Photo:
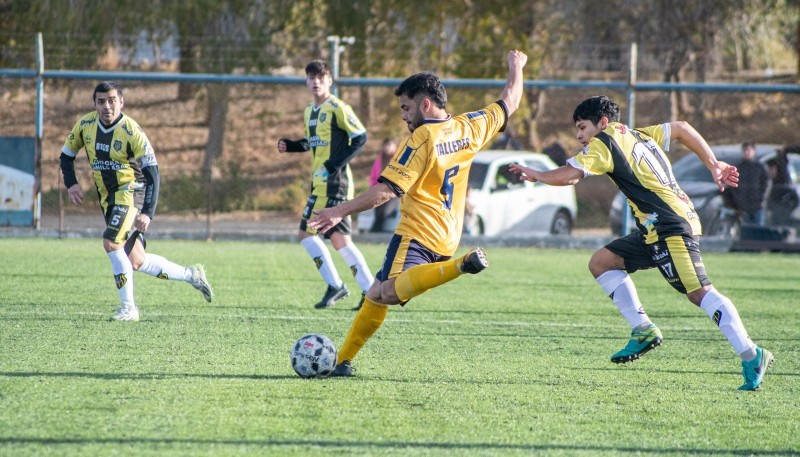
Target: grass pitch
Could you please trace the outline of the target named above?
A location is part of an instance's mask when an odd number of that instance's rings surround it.
[[[358,293],[327,310],[312,309],[325,287],[299,244],[150,240],[149,250],[183,264],[204,263],[217,296],[210,305],[189,285],[136,274],[136,298],[143,317],[137,324],[108,321],[118,302],[108,260],[98,240],[0,239],[0,456],[82,455],[190,456],[219,455],[594,455],[800,455],[800,259],[797,255],[705,253],[704,259],[713,283],[734,301],[754,341],[774,352],[776,360],[759,392],[737,392],[742,380],[738,358],[706,315],[669,287],[654,269],[633,275],[646,310],[665,334],[665,343],[639,361],[621,366],[610,363],[609,356],[625,344],[630,329],[585,268],[590,251],[523,248],[488,248],[491,267],[480,275],[463,277],[412,300],[405,308],[392,308],[384,324],[355,360],[355,378],[304,380],[294,375],[287,356],[294,340],[305,333],[324,333],[340,346],[352,319]],[[361,244],[370,266],[378,268],[385,246]],[[336,253],[333,258],[352,292],[359,289]]]

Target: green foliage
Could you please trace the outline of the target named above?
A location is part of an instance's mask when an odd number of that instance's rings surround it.
[[[217,296],[210,305],[189,285],[136,274],[136,295],[143,317],[139,323],[110,322],[117,298],[108,262],[95,239],[0,239],[0,390],[0,454],[17,456],[128,455],[146,456],[209,455],[521,455],[598,456],[635,455],[795,455],[800,447],[800,427],[796,418],[800,393],[800,318],[794,285],[800,281],[800,260],[793,254],[705,254],[704,261],[718,288],[733,299],[753,339],[773,351],[777,359],[760,392],[737,392],[741,380],[738,358],[705,314],[672,290],[653,269],[633,275],[649,313],[665,333],[665,345],[629,366],[613,366],[607,357],[626,342],[628,327],[585,269],[590,251],[488,247],[491,267],[480,275],[463,277],[390,310],[385,322],[355,360],[356,376],[348,379],[302,380],[292,372],[287,355],[293,341],[306,332],[324,333],[340,346],[352,320],[355,295],[330,310],[318,311],[311,306],[323,293],[324,283],[300,246],[293,243],[193,242],[150,239],[148,249],[179,263],[204,262]],[[359,244],[373,269],[381,262],[386,246]],[[350,289],[358,290],[353,277],[343,276]],[[347,267],[334,255],[340,273]]]

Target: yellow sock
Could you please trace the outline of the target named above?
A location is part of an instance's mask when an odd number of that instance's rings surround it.
[[[461,259],[452,259],[447,261],[418,265],[412,267],[398,275],[395,284],[395,291],[399,299],[404,302],[427,291],[428,290],[452,280],[461,275],[461,272],[458,270],[457,263]]]
[[[376,304],[368,298],[365,298],[362,306],[354,319],[349,332],[344,342],[338,352],[337,364],[347,360],[352,361],[356,355],[367,341],[383,323],[388,311],[388,306]]]

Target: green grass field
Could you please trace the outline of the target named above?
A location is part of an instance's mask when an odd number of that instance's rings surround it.
[[[143,318],[138,324],[108,321],[118,302],[108,260],[99,240],[0,239],[0,456],[343,455],[747,455],[799,455],[800,446],[800,256],[780,254],[704,254],[705,263],[715,285],[735,302],[753,340],[775,353],[776,361],[759,392],[736,391],[742,380],[738,358],[707,316],[667,285],[655,270],[633,275],[646,310],[664,332],[665,344],[633,364],[614,366],[608,357],[625,344],[630,329],[585,268],[591,251],[508,248],[487,248],[492,267],[479,275],[460,278],[390,311],[386,322],[355,360],[356,377],[304,381],[293,373],[287,356],[294,340],[305,333],[323,333],[341,345],[352,319],[356,293],[330,310],[313,310],[325,286],[299,244],[150,240],[149,250],[184,264],[203,262],[216,292],[215,302],[209,304],[189,285],[136,274],[136,296]],[[385,252],[383,245],[361,245],[370,265],[376,268]],[[352,291],[358,287],[347,272],[345,279]],[[340,273],[348,271],[334,254]]]

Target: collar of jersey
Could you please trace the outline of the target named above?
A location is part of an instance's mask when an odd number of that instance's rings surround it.
[[[451,119],[451,115],[449,113],[448,116],[446,118],[442,119],[425,119],[424,122],[425,124],[430,123],[439,123],[443,122],[448,121]]]
[[[124,116],[124,113],[120,113],[120,116],[109,126],[105,126],[99,118],[99,115],[98,118],[97,123],[98,127],[103,133],[107,133],[115,129],[121,122]]]

